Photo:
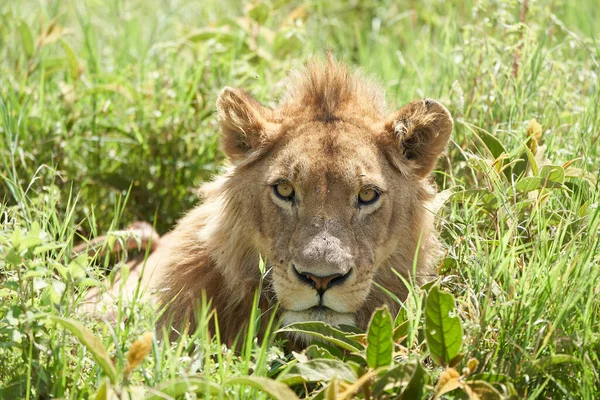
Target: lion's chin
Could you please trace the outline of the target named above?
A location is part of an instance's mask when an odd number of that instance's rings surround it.
[[[285,311],[282,315],[281,319],[284,326],[299,322],[320,321],[324,322],[332,326],[349,325],[355,325],[355,315],[352,313],[341,313],[325,308],[311,308],[311,309],[300,311]],[[288,333],[289,337],[296,342],[306,346],[315,338],[311,335],[300,333]]]

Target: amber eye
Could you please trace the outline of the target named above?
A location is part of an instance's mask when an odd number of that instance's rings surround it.
[[[275,192],[276,196],[282,199],[287,201],[291,201],[293,199],[295,192],[293,187],[291,184],[284,182],[277,184],[273,186],[274,194]]]
[[[360,205],[367,205],[372,204],[377,201],[380,196],[380,194],[376,189],[369,187],[368,187],[361,189],[361,190],[358,195],[358,201]]]

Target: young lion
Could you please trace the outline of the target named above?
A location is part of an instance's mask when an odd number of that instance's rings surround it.
[[[427,207],[436,194],[428,178],[454,127],[451,115],[443,105],[433,100],[417,100],[388,115],[383,90],[356,71],[352,71],[329,57],[326,62],[313,61],[300,71],[293,73],[288,90],[276,109],[265,107],[242,90],[227,87],[218,95],[217,110],[222,132],[222,148],[231,164],[229,171],[201,188],[203,202],[184,217],[172,232],[160,239],[157,248],[148,259],[141,288],[154,288],[157,300],[167,308],[159,319],[159,329],[166,327],[175,335],[186,324],[194,327],[194,312],[204,291],[217,311],[222,339],[231,342],[247,320],[260,277],[259,258],[267,259],[269,271],[261,303],[264,307],[279,301],[279,316],[284,324],[313,320],[323,321],[333,325],[352,324],[364,328],[375,308],[384,304],[397,311],[398,304],[373,283],[381,284],[402,300],[408,291],[396,274],[409,279],[416,264],[416,283],[434,275],[434,264],[439,245],[433,226],[433,217]],[[125,285],[130,295],[138,281]]]

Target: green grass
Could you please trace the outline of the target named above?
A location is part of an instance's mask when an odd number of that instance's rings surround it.
[[[530,1],[524,14],[522,1],[323,1],[190,1],[20,1],[0,2],[0,398],[93,398],[102,386],[147,393],[180,378],[198,384],[198,391],[219,398],[254,398],[286,389],[261,376],[286,381],[279,372],[300,365],[304,356],[286,355],[273,337],[261,344],[246,334],[242,353],[224,349],[208,332],[209,307],[205,307],[199,330],[175,343],[154,342],[150,356],[133,372],[127,373],[127,353],[136,337],[153,328],[155,315],[146,303],[119,309],[124,322],[116,325],[80,316],[75,308],[87,286],[97,284],[114,260],[71,259],[73,243],[125,226],[133,220],[149,220],[163,233],[197,201],[194,188],[220,170],[223,163],[213,105],[222,86],[243,87],[265,103],[274,102],[289,69],[302,64],[309,56],[331,48],[337,57],[378,76],[397,106],[423,96],[439,99],[452,111],[456,126],[452,142],[434,177],[449,197],[439,216],[439,228],[448,253],[441,262],[439,287],[454,296],[463,331],[462,360],[453,362],[460,373],[472,357],[480,363],[469,377],[493,384],[494,391],[519,398],[600,398],[600,218],[598,176],[600,161],[600,12],[595,1]],[[407,331],[395,348],[393,365],[402,368],[417,359],[424,370],[423,396],[431,397],[443,369],[434,362],[434,349],[427,346],[424,300],[433,288],[414,289],[394,325]],[[339,372],[346,366],[358,377],[377,367],[368,354],[345,356],[332,346],[311,346],[307,358],[330,358]],[[116,372],[111,385],[92,345],[84,346],[56,317],[77,320],[98,338]],[[299,396],[325,396],[348,389],[342,379],[323,379],[293,388]],[[536,132],[533,117],[541,124],[540,140],[531,139],[527,131]],[[356,396],[371,397],[368,380]],[[398,384],[387,396],[407,390]],[[461,397],[460,389],[443,396]],[[537,152],[537,162],[526,151]]]

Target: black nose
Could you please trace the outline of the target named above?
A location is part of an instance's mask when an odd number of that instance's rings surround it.
[[[311,273],[305,272],[299,273],[294,265],[293,269],[299,279],[303,282],[309,284],[316,289],[318,293],[322,296],[326,290],[334,286],[343,284],[351,274],[351,271],[345,274],[336,274],[325,276],[319,276]]]

